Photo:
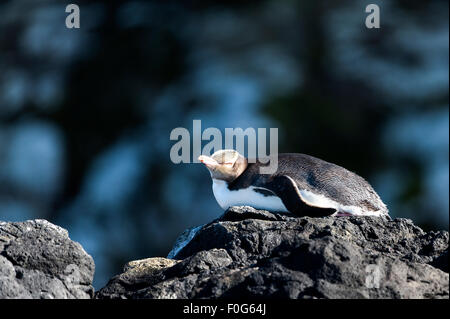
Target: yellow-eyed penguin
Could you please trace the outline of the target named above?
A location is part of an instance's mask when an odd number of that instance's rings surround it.
[[[263,164],[261,162],[251,163],[235,150],[221,150],[216,152],[210,157],[202,155],[198,159],[209,169],[213,182],[213,193],[219,205],[225,210],[232,206],[251,206],[258,209],[280,212],[290,212],[300,216],[326,216],[330,215],[341,216],[355,215],[362,216],[388,216],[388,209],[368,182],[356,174],[342,167],[305,154],[291,153],[284,153],[278,154],[278,168],[274,174],[260,174],[260,168]]]

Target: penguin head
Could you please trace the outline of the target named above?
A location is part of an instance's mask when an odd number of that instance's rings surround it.
[[[223,180],[227,182],[231,182],[241,175],[247,167],[248,162],[246,158],[236,151],[231,149],[227,149],[223,150],[220,150],[216,152],[210,157],[202,155],[197,159],[204,164],[208,169],[213,179]]]

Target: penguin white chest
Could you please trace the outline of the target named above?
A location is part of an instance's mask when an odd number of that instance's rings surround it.
[[[232,206],[250,206],[256,209],[260,209],[279,212],[288,212],[288,211],[280,198],[270,191],[256,187],[251,186],[244,189],[232,190],[228,189],[227,183],[221,180],[213,179],[213,184],[212,186],[214,195],[219,205],[225,210]]]

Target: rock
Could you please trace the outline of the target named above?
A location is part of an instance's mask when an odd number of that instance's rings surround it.
[[[45,220],[29,220],[31,221],[7,223],[0,221],[0,299],[7,298],[34,298],[39,299],[68,298],[72,299],[77,298],[87,299],[92,297],[94,292],[92,285],[95,265],[92,258],[83,249],[80,244],[69,239],[68,232],[64,229],[52,224]]]
[[[178,261],[170,259],[158,257],[148,258],[140,260],[137,260],[129,262],[125,265],[123,270],[124,272],[141,273],[150,273],[155,272],[168,267],[172,266],[178,262]]]
[[[172,258],[187,244],[204,225],[186,229],[177,239],[172,249],[169,253],[167,257],[168,258]]]
[[[174,266],[181,261],[166,258],[157,257],[153,258],[150,258],[128,262],[124,267],[123,273],[113,277],[102,291],[102,295],[106,298],[126,298],[131,293],[133,293],[150,284],[155,283],[160,279],[160,275],[165,269]]]
[[[449,298],[448,247],[449,235],[447,231],[425,232],[408,220],[370,217],[336,217],[314,218],[272,213],[247,207],[231,207],[222,217],[196,230],[189,241],[188,230],[178,241],[176,252],[172,251],[173,259],[172,264],[165,258],[162,267],[142,267],[136,275],[128,270],[112,279],[105,288],[96,293],[96,298],[239,298],[252,297],[275,298]]]

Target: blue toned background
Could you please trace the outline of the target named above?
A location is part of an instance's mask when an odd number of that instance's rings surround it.
[[[448,88],[449,34],[447,1],[252,1],[147,1],[75,1],[81,8],[81,29],[67,29],[65,7],[69,2],[58,0],[2,0],[0,4],[0,220],[13,221],[42,218],[67,228],[72,239],[79,241],[96,262],[95,288],[99,289],[130,260],[154,256],[166,256],[176,238],[185,228],[208,222],[222,213],[212,195],[209,173],[199,164],[173,164],[169,159],[171,129],[181,126],[191,130],[193,119],[202,119],[202,127],[279,127],[280,152],[307,153],[344,166],[369,180],[387,204],[393,217],[411,218],[424,229],[448,229],[449,199],[449,125]],[[381,28],[368,30],[364,24],[368,3],[379,3],[381,11]]]

